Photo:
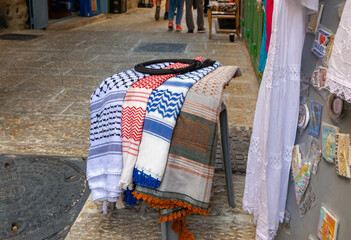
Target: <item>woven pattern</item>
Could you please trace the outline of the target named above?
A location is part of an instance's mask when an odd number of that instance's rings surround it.
[[[116,183],[118,183],[121,175],[122,167],[122,149],[121,128],[122,106],[124,97],[129,87],[138,80],[148,76],[137,72],[132,69],[114,75],[104,80],[94,92],[91,97],[90,103],[91,109],[90,147],[87,165],[87,178],[92,194],[93,201],[100,200],[106,200],[115,202],[121,193],[121,190]],[[168,66],[171,63],[163,63],[150,66],[152,68],[160,69]]]
[[[128,188],[131,190],[133,186],[132,180],[134,167],[138,154],[139,147],[147,104],[152,91],[168,79],[175,76],[177,74],[168,74],[166,75],[153,75],[142,79],[131,86],[124,99],[122,113],[122,128],[123,168],[119,185],[124,189]],[[165,69],[171,68],[178,69],[189,65],[180,63],[176,63],[169,66]]]
[[[170,79],[153,91],[150,97],[145,118],[138,159],[135,166],[133,177],[134,182],[142,186],[157,188],[161,181],[165,170],[170,143],[174,127],[185,97],[190,87],[202,78],[220,66],[220,62],[216,62],[211,66],[207,67],[182,75],[177,76]]]
[[[172,139],[172,143],[170,148],[166,170],[162,182],[158,189],[154,189],[138,186],[133,194],[138,199],[142,199],[148,202],[150,206],[163,209],[170,209],[167,211],[162,210],[160,221],[168,221],[181,219],[188,214],[193,213],[208,214],[209,203],[213,177],[214,173],[214,161],[216,153],[217,141],[216,134],[218,118],[222,101],[223,88],[232,78],[238,69],[237,67],[220,67],[196,83],[195,88],[191,88],[185,100],[176,125]],[[200,140],[193,137],[198,135],[198,131],[203,138],[202,133],[207,133],[207,136]],[[197,89],[207,89],[207,94],[203,94]],[[182,142],[187,144],[178,144]],[[210,94],[212,92],[217,94]]]

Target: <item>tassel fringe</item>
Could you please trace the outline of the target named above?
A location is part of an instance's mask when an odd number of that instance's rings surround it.
[[[134,191],[132,193],[136,199],[140,200],[141,199],[147,202],[150,207],[163,209],[164,208],[177,208],[179,207],[184,209],[166,216],[163,216],[159,218],[159,222],[163,222],[176,220],[192,213],[196,213],[204,215],[208,215],[210,210],[206,210],[202,209],[192,206],[189,204],[178,200],[174,200],[162,199],[147,195],[146,194],[138,193]]]

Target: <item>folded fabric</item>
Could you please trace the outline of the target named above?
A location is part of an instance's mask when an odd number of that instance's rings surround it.
[[[129,87],[135,82],[150,75],[137,72],[133,69],[126,71],[113,75],[102,82],[99,87],[95,90],[90,99],[91,113],[90,144],[89,154],[87,164],[87,178],[92,194],[92,200],[95,201],[99,200],[116,202],[122,190],[118,185],[122,169],[122,164],[121,121],[122,105],[124,97]],[[160,69],[166,67],[172,63],[160,63],[149,67]]]
[[[123,169],[119,184],[124,189],[133,189],[133,170],[137,159],[144,121],[148,100],[153,90],[157,88],[169,78],[176,76],[176,74],[169,74],[165,75],[153,75],[142,79],[132,85],[129,89],[124,99],[122,113],[122,139],[123,161]],[[176,69],[185,67],[189,64],[176,63],[167,67],[166,69],[171,68]],[[202,61],[202,58],[195,58]]]
[[[183,75],[179,75],[168,80],[152,92],[148,104],[144,122],[142,137],[140,145],[138,158],[134,168],[133,179],[136,184],[147,187],[156,188],[160,185],[166,166],[170,142],[175,124],[180,110],[183,104],[184,99],[190,87],[202,78],[221,65],[219,62],[215,62],[212,66],[206,67]]]
[[[138,199],[142,199],[148,202],[151,207],[162,209],[159,221],[168,221],[181,219],[185,216],[191,213],[198,213],[207,215],[209,211],[209,203],[214,172],[214,164],[216,155],[217,143],[217,124],[222,102],[223,88],[234,76],[239,76],[240,72],[237,67],[231,66],[220,67],[196,83],[189,91],[186,97],[177,121],[172,138],[166,169],[161,183],[158,189],[154,189],[138,186],[133,194]]]

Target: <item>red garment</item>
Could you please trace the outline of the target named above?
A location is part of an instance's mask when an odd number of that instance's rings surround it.
[[[273,0],[266,0],[266,32],[267,36],[266,43],[266,48],[268,54],[270,40],[271,36],[272,19],[273,11]]]

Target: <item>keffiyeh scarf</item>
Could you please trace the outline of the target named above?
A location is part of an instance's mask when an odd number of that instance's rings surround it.
[[[133,195],[138,199],[142,199],[148,202],[151,207],[162,209],[159,221],[170,221],[175,220],[174,225],[179,224],[183,217],[191,213],[198,213],[207,215],[209,211],[209,203],[214,172],[214,163],[216,152],[217,141],[216,134],[218,119],[221,107],[223,90],[224,86],[229,83],[233,76],[241,76],[238,67],[228,66],[218,68],[195,84],[189,91],[186,97],[175,127],[168,156],[168,160],[163,179],[158,189],[154,189],[137,186]],[[184,228],[182,234],[187,234]],[[176,231],[177,227],[171,227]]]
[[[160,185],[165,169],[173,130],[180,110],[183,104],[184,99],[190,87],[202,78],[221,65],[219,62],[215,62],[212,66],[206,67],[183,75],[179,75],[168,80],[159,87],[154,90],[150,96],[145,117],[141,142],[140,145],[138,158],[134,168],[133,179],[136,184],[147,187],[156,188]]]
[[[157,88],[169,78],[176,76],[176,74],[169,74],[165,75],[153,75],[142,79],[132,85],[129,89],[124,99],[122,114],[122,138],[123,160],[123,169],[119,185],[124,189],[133,189],[133,170],[137,159],[144,121],[148,100],[153,90]],[[185,67],[189,64],[176,63],[167,67],[166,69],[172,68],[176,69]],[[202,61],[202,58],[195,58],[197,59]]]
[[[104,80],[92,95],[90,101],[91,113],[90,146],[87,164],[87,178],[92,194],[92,201],[103,201],[107,200],[112,202],[116,202],[122,190],[118,185],[122,170],[122,159],[121,124],[122,105],[124,97],[129,87],[135,82],[150,75],[137,72],[132,69],[114,75]],[[160,69],[168,66],[171,63],[163,63],[150,66],[152,68]]]

